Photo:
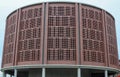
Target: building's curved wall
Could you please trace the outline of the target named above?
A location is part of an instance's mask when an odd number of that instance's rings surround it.
[[[81,53],[83,58],[83,64],[91,64],[102,65],[106,65],[106,60],[105,60],[107,55],[106,55],[105,51],[106,53],[104,46],[105,48],[105,44],[104,35],[105,35],[104,31],[103,18],[102,10],[97,8],[86,6],[88,5],[82,5],[81,10],[81,24],[80,24],[82,36],[81,39],[81,41],[83,45],[81,49],[83,49]]]
[[[117,47],[116,34],[115,27],[115,23],[114,19],[109,15],[111,14],[106,13],[106,18],[105,16],[106,24],[105,22],[106,28],[106,36],[107,46],[108,56],[109,62],[108,62],[110,66],[112,66],[113,68],[113,66],[118,64],[118,54]]]
[[[48,6],[46,7],[49,7],[45,10],[48,10],[48,13],[45,13],[49,15],[45,17],[49,18],[45,21],[47,21],[46,26],[47,26],[47,30],[44,31],[47,31],[46,37],[47,39],[46,49],[47,48],[45,51],[47,53],[44,55],[48,55],[45,57],[47,57],[46,62],[49,64],[60,64],[64,63],[71,64],[76,64],[76,55],[77,51],[76,46],[77,45],[76,40],[77,39],[76,36],[76,19],[75,19],[76,17],[75,4],[59,3],[51,3],[46,5]]]
[[[22,8],[19,12],[20,12],[20,24],[18,30],[19,31],[18,34],[18,42],[17,57],[17,63],[20,64],[31,64],[33,62],[35,64],[37,63],[38,65],[41,61],[41,43],[42,25],[43,25],[42,21],[43,17],[43,13],[42,11],[43,7],[42,4],[38,4],[40,5],[35,5],[31,7]]]
[[[42,64],[68,64],[85,65],[108,66],[117,68],[118,66],[118,56],[116,40],[115,26],[115,22],[113,17],[107,12],[99,8],[84,4],[75,3],[55,2],[51,2],[49,3],[44,3],[27,6],[17,10],[8,16],[6,25],[6,29],[4,46],[3,59],[2,68],[4,67],[17,65],[21,65]]]
[[[13,14],[12,14],[7,18],[6,23],[6,29],[5,36],[4,41],[5,39],[4,43],[4,47],[3,51],[4,49],[3,55],[3,59],[2,63],[4,63],[1,65],[8,66],[13,66],[14,60],[15,50],[13,49],[17,46],[15,46],[16,38],[16,33],[17,23],[17,19],[18,15],[17,17],[17,11],[14,11]]]

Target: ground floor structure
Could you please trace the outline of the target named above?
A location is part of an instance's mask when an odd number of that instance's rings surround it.
[[[8,74],[11,77],[115,77],[120,71],[119,69],[112,68],[108,67],[92,66],[82,65],[29,65],[25,66],[16,66],[7,68],[3,68],[2,70],[3,74],[3,77],[7,77]]]

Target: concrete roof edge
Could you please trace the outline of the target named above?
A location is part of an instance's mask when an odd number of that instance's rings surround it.
[[[92,69],[107,70],[112,71],[120,72],[120,69],[110,67],[100,66],[86,65],[76,65],[62,64],[63,65],[59,64],[55,65],[57,64],[41,64],[43,65],[39,64],[41,65],[38,64],[36,65],[24,65],[14,66],[2,68],[1,71],[7,70],[20,69],[34,68],[44,68],[42,67],[49,68],[80,68],[85,69],[83,68]]]

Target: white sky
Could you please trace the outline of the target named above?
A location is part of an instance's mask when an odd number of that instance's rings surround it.
[[[0,28],[0,65],[1,63],[2,55],[1,57],[3,46],[4,37],[5,21],[7,16],[13,11],[21,7],[32,4],[37,3],[51,1],[65,1],[69,2],[68,1],[72,2],[76,2],[85,3],[99,7],[106,10],[114,16],[116,21],[116,30],[117,34],[118,46],[118,51],[120,51],[120,0],[2,0],[0,3],[0,25],[1,23]]]

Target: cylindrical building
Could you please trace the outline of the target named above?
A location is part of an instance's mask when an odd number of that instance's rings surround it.
[[[93,6],[85,4],[80,3],[68,2],[46,2],[44,3],[40,3],[27,6],[21,8],[16,10],[10,14],[7,18],[6,23],[6,28],[3,54],[2,65],[2,69],[4,77],[6,77],[6,74],[10,74],[11,76],[20,77],[68,77],[66,76],[73,77],[107,77],[111,75],[113,75],[119,72],[118,65],[118,55],[116,38],[115,25],[115,21],[112,15],[106,11],[100,8]]]

